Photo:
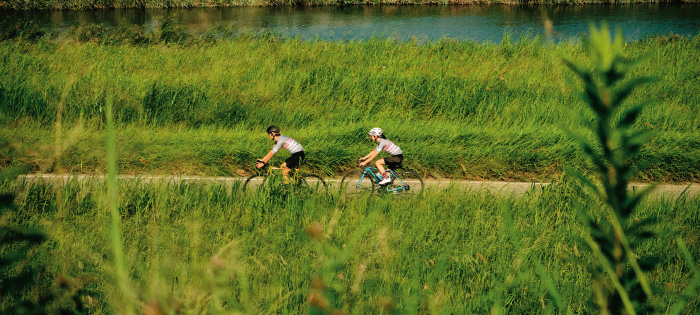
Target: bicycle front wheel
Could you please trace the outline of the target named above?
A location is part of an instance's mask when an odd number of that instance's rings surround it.
[[[244,192],[248,190],[252,190],[254,186],[255,187],[259,187],[262,186],[265,181],[266,177],[261,175],[252,175],[246,179],[242,187],[242,191]]]
[[[372,179],[363,170],[357,170],[347,174],[343,177],[341,181],[340,190],[341,194],[348,196],[365,195],[371,195],[374,191],[374,183]]]
[[[299,191],[303,191],[316,194],[320,193],[327,194],[327,187],[325,182],[320,176],[313,174],[305,174],[298,179],[296,187]]]
[[[397,176],[387,187],[387,192],[397,195],[406,196],[413,196],[421,194],[423,187],[423,182],[419,175],[412,171],[405,171],[403,172],[394,172]]]

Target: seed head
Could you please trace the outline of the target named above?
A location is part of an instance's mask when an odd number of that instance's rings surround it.
[[[318,222],[313,222],[308,228],[307,226],[306,232],[307,234],[311,239],[318,240],[322,239],[323,235],[323,228],[322,224]]]

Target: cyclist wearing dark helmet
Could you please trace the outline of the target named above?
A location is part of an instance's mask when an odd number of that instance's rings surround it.
[[[286,149],[290,152],[291,156],[284,161],[281,165],[285,185],[289,183],[288,175],[291,170],[299,167],[305,161],[305,155],[303,147],[289,136],[281,135],[281,131],[279,127],[273,125],[267,128],[268,138],[275,141],[275,143],[270,151],[261,159],[257,160],[256,167],[260,168],[266,165],[269,160],[282,148]]]
[[[383,178],[379,183],[381,185],[387,184],[391,181],[389,173],[385,171],[384,166],[385,164],[391,169],[395,169],[401,166],[403,159],[402,151],[399,146],[388,140],[386,138],[381,128],[374,128],[369,131],[370,140],[378,142],[378,146],[365,156],[360,159],[360,168],[370,162],[383,150],[392,155],[386,158],[380,159],[375,162],[376,166]]]

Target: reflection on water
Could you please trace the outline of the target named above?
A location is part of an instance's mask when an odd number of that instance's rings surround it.
[[[681,3],[673,4],[518,6],[510,5],[464,5],[370,6],[327,6],[294,8],[246,7],[174,9],[85,10],[81,11],[0,11],[0,19],[7,20],[30,19],[45,25],[61,29],[76,25],[98,23],[109,27],[118,26],[143,25],[147,30],[157,26],[159,19],[166,16],[178,18],[190,32],[199,32],[214,27],[222,27],[242,31],[253,31],[266,30],[307,39],[340,40],[360,40],[375,36],[388,37],[404,40],[413,38],[422,39],[437,39],[445,37],[481,41],[500,42],[505,34],[510,34],[513,39],[521,35],[530,36],[545,35],[545,25],[551,26],[552,33],[560,38],[569,38],[579,36],[587,31],[591,22],[608,21],[612,26],[621,28],[626,39],[636,39],[653,34],[667,34],[671,33],[694,36],[700,33],[700,4]]]

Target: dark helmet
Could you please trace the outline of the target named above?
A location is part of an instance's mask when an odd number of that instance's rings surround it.
[[[267,128],[267,133],[270,134],[279,134],[280,132],[280,128],[274,125],[271,126]]]

